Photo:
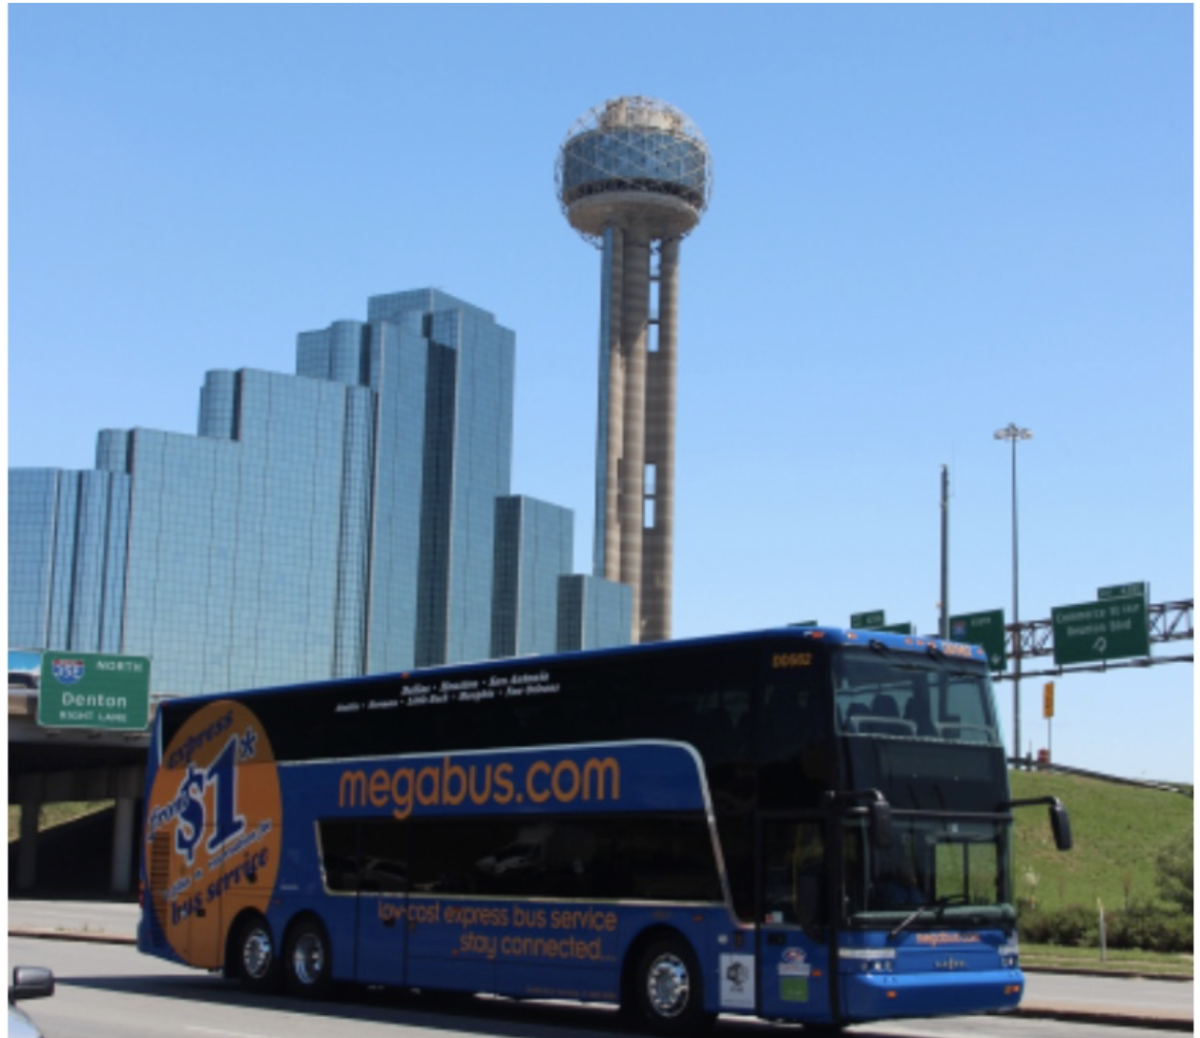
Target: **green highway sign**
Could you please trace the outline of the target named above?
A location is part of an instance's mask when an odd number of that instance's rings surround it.
[[[885,633],[892,633],[912,636],[915,632],[915,627],[911,622],[887,624],[884,609],[850,615],[850,628],[858,630],[870,630]]]
[[[980,645],[988,657],[990,669],[994,672],[1002,672],[1007,668],[1005,623],[1003,610],[999,609],[977,613],[950,616],[950,631],[952,640],[963,643]]]
[[[1104,661],[1150,655],[1147,600],[1142,595],[1118,598],[1107,598],[1094,602],[1051,609],[1054,638],[1054,657],[1056,665],[1063,665]]]
[[[45,727],[141,731],[147,729],[149,721],[150,659],[143,656],[123,656],[48,650],[43,654],[38,697],[38,725]]]
[[[1149,597],[1148,583],[1132,583],[1099,588],[1097,597],[1101,600],[1129,597],[1140,597],[1148,601]]]
[[[879,630],[885,623],[885,610],[880,610],[851,614],[850,621],[851,629],[870,630]]]

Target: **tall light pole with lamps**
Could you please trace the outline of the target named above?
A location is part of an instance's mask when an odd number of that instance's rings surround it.
[[[1017,456],[1016,449],[1018,441],[1031,439],[1033,434],[1029,429],[1020,428],[1013,422],[994,433],[994,439],[1011,441],[1012,517],[1012,615],[1014,669],[1013,680],[1014,684],[1013,703],[1014,731],[1014,759],[1020,759],[1021,722],[1020,715],[1021,643],[1019,623],[1019,584],[1017,494]]]

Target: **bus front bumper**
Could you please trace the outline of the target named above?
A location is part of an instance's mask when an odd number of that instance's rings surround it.
[[[940,1016],[1016,1010],[1024,990],[1024,976],[1018,968],[983,971],[901,973],[843,972],[841,976],[841,998],[846,1022],[878,1020],[896,1017]]]

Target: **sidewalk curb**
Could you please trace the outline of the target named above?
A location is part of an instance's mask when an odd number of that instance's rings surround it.
[[[18,927],[8,929],[8,937],[36,939],[81,941],[88,943],[100,943],[126,945],[136,945],[136,937],[118,934],[112,934],[101,931],[84,931],[50,930],[42,928],[24,928]]]
[[[1133,970],[1106,970],[1087,967],[1075,968],[1059,967],[1029,966],[1021,965],[1022,972],[1033,973],[1095,977],[1101,978],[1138,979],[1186,982],[1194,982],[1195,976],[1176,973],[1158,973]]]
[[[1150,1029],[1189,1032],[1194,1032],[1194,1020],[1188,1017],[1176,1016],[1157,1016],[1132,1013],[1118,1013],[1069,1007],[1055,1007],[1036,1004],[1018,1006],[1015,1016],[1033,1019],[1045,1019],[1102,1026],[1138,1027]]]

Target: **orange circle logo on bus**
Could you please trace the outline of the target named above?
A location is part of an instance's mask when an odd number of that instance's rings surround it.
[[[265,912],[275,885],[279,864],[282,830],[280,785],[271,745],[258,718],[244,705],[226,700],[209,703],[191,716],[166,747],[152,789],[146,817],[146,871],[149,890],[159,922],[171,946],[185,962],[198,967],[217,968],[224,960],[224,936],[231,921],[246,907]]]

